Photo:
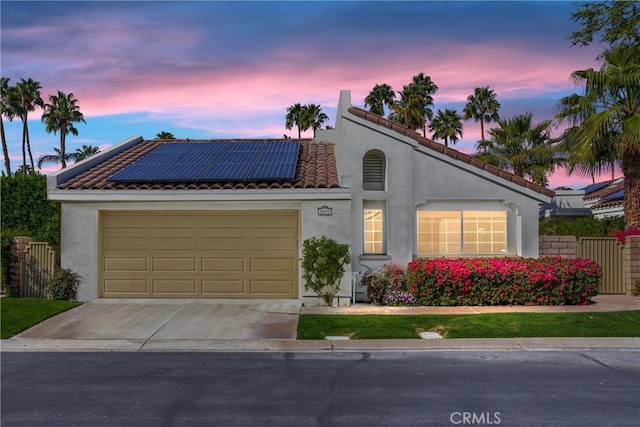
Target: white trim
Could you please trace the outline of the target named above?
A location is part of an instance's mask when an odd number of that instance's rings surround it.
[[[281,189],[259,190],[83,190],[60,190],[48,189],[48,200],[67,202],[104,202],[127,201],[131,202],[160,201],[182,202],[189,201],[252,201],[303,200],[351,200],[351,189]]]

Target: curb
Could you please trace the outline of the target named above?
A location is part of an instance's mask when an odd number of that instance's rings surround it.
[[[481,339],[409,340],[279,340],[101,340],[65,340],[12,338],[1,341],[0,350],[4,352],[137,352],[158,352],[162,351],[175,352],[186,351],[237,352],[319,353],[368,352],[457,351],[549,351],[605,349],[640,351],[640,338],[503,338]]]

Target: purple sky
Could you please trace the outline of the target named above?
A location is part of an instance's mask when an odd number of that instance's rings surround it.
[[[475,87],[489,85],[497,94],[502,118],[531,111],[536,122],[552,118],[557,99],[577,90],[569,79],[573,70],[595,67],[599,46],[571,47],[565,37],[578,27],[569,18],[575,7],[573,2],[446,2],[428,1],[398,2],[236,2],[197,1],[11,2],[0,2],[2,76],[11,78],[11,85],[26,77],[41,82],[43,100],[59,90],[75,94],[87,122],[78,124],[79,136],[68,136],[68,150],[88,143],[105,148],[137,134],[150,139],[163,130],[185,138],[277,138],[298,133],[283,126],[287,107],[297,102],[320,104],[333,125],[340,90],[351,90],[354,105],[364,107],[364,98],[375,84],[388,83],[397,92],[419,72],[425,73],[439,86],[434,111],[452,107],[460,112]],[[40,110],[34,111],[29,126],[34,157],[53,152],[60,136],[45,133]],[[21,123],[5,123],[13,169],[21,165]],[[464,138],[454,147],[469,153],[480,138],[479,123],[464,121]],[[550,178],[550,188],[566,185],[579,189],[591,180],[558,172]],[[42,172],[58,169],[50,166]]]

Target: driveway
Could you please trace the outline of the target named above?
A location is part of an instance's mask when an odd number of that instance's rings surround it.
[[[285,299],[240,300],[202,299],[96,299],[47,320],[19,334],[16,338],[55,340],[131,340],[148,342],[155,340],[218,340],[295,339],[299,315],[302,301]]]

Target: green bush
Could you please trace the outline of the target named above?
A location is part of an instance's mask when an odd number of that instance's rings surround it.
[[[305,288],[307,291],[311,290],[324,300],[327,305],[332,306],[334,297],[340,288],[340,282],[345,272],[345,267],[350,261],[349,245],[340,243],[323,235],[321,238],[314,237],[307,239],[303,242],[303,257],[302,261],[303,275],[305,282]]]
[[[625,229],[624,217],[614,217],[602,219],[597,219],[593,217],[585,217],[576,219],[557,219],[545,218],[539,221],[539,235],[562,235],[575,236],[576,238],[587,237],[611,237],[614,233],[622,231]]]
[[[590,259],[572,259],[557,257],[544,257],[539,259],[527,258],[458,258],[418,259],[411,262],[407,269],[407,286],[420,305],[452,306],[457,305],[544,305],[588,304],[591,298],[599,293],[601,278],[601,267]]]
[[[2,279],[3,286],[8,287],[10,283],[10,273],[11,257],[10,246],[14,236],[31,236],[37,241],[44,241],[56,246],[60,244],[60,210],[59,203],[46,200],[46,176],[39,174],[16,174],[12,176],[0,176],[0,222],[2,226],[0,251],[1,255]]]
[[[77,291],[82,279],[80,275],[69,269],[60,268],[55,271],[53,275],[49,278],[46,289],[47,295],[49,298],[57,300],[73,301],[77,301]]]

